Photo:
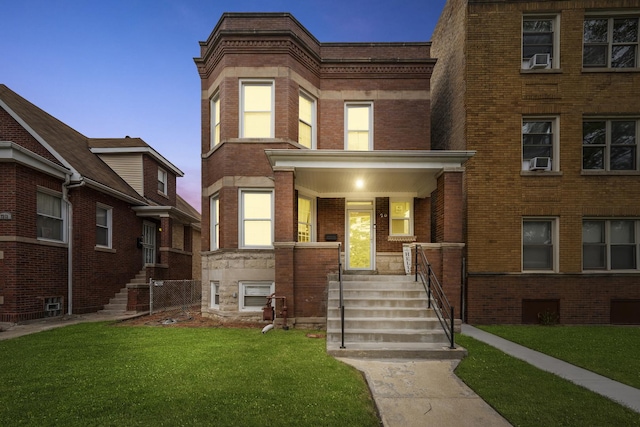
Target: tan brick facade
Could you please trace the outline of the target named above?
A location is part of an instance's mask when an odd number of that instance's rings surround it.
[[[640,116],[640,69],[590,69],[582,66],[584,15],[611,16],[626,14],[636,18],[640,12],[640,1],[600,0],[574,2],[556,1],[506,1],[496,2],[449,0],[434,33],[432,51],[438,61],[432,80],[433,95],[432,134],[434,145],[440,148],[476,150],[476,154],[466,165],[464,189],[466,198],[467,320],[472,323],[523,322],[523,300],[559,299],[561,321],[569,323],[608,323],[610,302],[615,299],[640,300],[640,287],[628,286],[640,281],[639,268],[622,272],[582,272],[582,223],[585,218],[640,218],[640,176],[637,163],[634,171],[604,173],[582,170],[582,148],[583,119],[591,117],[613,118],[628,117],[636,121]],[[524,274],[522,263],[522,225],[525,218],[552,218],[557,229],[554,244],[556,252],[552,271],[538,274]],[[552,171],[532,172],[522,170],[522,119],[548,118],[554,120],[556,139]],[[552,69],[522,70],[522,18],[539,16],[554,18],[555,49]]]

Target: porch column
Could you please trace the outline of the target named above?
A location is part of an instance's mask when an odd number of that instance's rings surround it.
[[[274,245],[275,251],[275,291],[277,296],[285,296],[287,300],[287,316],[292,319],[295,313],[294,300],[295,295],[294,288],[295,277],[294,272],[294,252],[295,244],[294,211],[296,204],[294,182],[294,168],[286,168],[274,167],[275,183],[275,213],[274,217],[275,225]]]

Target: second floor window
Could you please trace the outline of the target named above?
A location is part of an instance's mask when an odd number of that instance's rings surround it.
[[[639,120],[625,119],[616,120],[596,119],[583,120],[583,170],[624,171],[637,170],[638,161],[637,138]]]
[[[164,195],[167,195],[167,172],[161,169],[158,169],[158,192]]]
[[[638,17],[621,17],[588,17],[584,19],[583,52],[583,66],[601,68],[634,68],[639,67],[638,60],[638,42],[639,22]]]
[[[522,124],[522,170],[557,170],[557,165],[554,165],[554,147],[558,144],[555,142],[557,136],[554,130],[556,123],[555,119],[537,118],[524,118]]]
[[[551,68],[554,62],[556,44],[555,35],[556,17],[526,17],[523,19],[522,36],[522,69],[540,69]]]
[[[219,94],[215,94],[211,99],[210,104],[210,115],[211,113],[210,122],[211,129],[210,136],[210,149],[220,143],[220,101]]]
[[[308,148],[315,148],[314,139],[315,107],[315,100],[309,96],[303,93],[300,93],[299,98],[299,122],[298,143]]]
[[[241,81],[241,103],[240,138],[274,138],[274,120],[273,116],[274,104],[274,95],[273,93],[274,85],[272,81]]]
[[[373,150],[373,103],[347,103],[345,106],[345,150],[368,151]]]

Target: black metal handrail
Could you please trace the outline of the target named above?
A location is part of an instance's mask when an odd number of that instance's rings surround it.
[[[340,311],[341,331],[341,344],[340,348],[342,349],[346,348],[344,344],[344,330],[345,320],[344,311],[343,288],[342,270],[341,251],[341,244],[338,244],[338,270],[339,292],[339,307]]]
[[[415,245],[415,279],[417,282],[419,276],[427,293],[428,303],[428,308],[432,308],[432,295],[435,303],[434,310],[441,324],[450,343],[450,349],[455,349],[454,334],[454,308],[449,302],[432,268],[425,255],[421,245]]]

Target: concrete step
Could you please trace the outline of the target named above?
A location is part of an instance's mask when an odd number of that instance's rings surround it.
[[[415,318],[411,317],[401,318],[392,318],[382,319],[377,317],[369,318],[363,317],[357,318],[347,317],[345,320],[345,329],[349,331],[365,329],[374,330],[412,330],[416,332],[441,330],[440,321],[436,318]],[[327,318],[327,329],[340,331],[341,325],[341,321],[339,317],[337,318]]]
[[[403,329],[376,329],[364,328],[362,329],[345,329],[345,342],[356,343],[386,343],[390,342],[399,343],[446,343],[447,339],[443,330],[420,331]],[[336,342],[341,341],[341,333],[340,329],[331,329],[327,328],[327,342]]]
[[[385,298],[397,298],[420,299],[426,299],[426,294],[424,290],[415,289],[355,289],[345,288],[343,291],[343,298],[354,298],[363,297],[384,299]],[[338,289],[330,289],[328,292],[328,296],[329,300],[338,299],[340,294]]]
[[[388,283],[395,282],[406,282],[415,280],[415,275],[369,275],[347,274],[343,274],[342,277],[343,282],[365,281],[368,282],[384,282]],[[328,278],[330,282],[338,282],[338,274],[329,274]]]
[[[355,307],[381,308],[385,307],[400,308],[420,308],[427,309],[427,304],[426,299],[389,298],[382,299],[378,298],[366,298],[362,297],[360,298],[343,298],[345,309]],[[329,306],[339,306],[339,300],[334,299],[328,301]]]
[[[458,346],[454,349],[450,349],[448,344],[420,343],[345,343],[345,349],[340,348],[340,342],[334,343],[327,343],[327,353],[332,356],[337,357],[368,358],[393,359],[415,359],[438,360],[459,360],[466,356],[467,352],[464,348]]]
[[[419,307],[362,307],[345,307],[345,317],[350,318],[373,317],[381,319],[396,318],[400,319],[408,317],[415,318],[431,318],[436,316],[432,309],[425,309],[423,306]],[[337,302],[329,306],[327,315],[329,319],[340,317],[340,310]]]

